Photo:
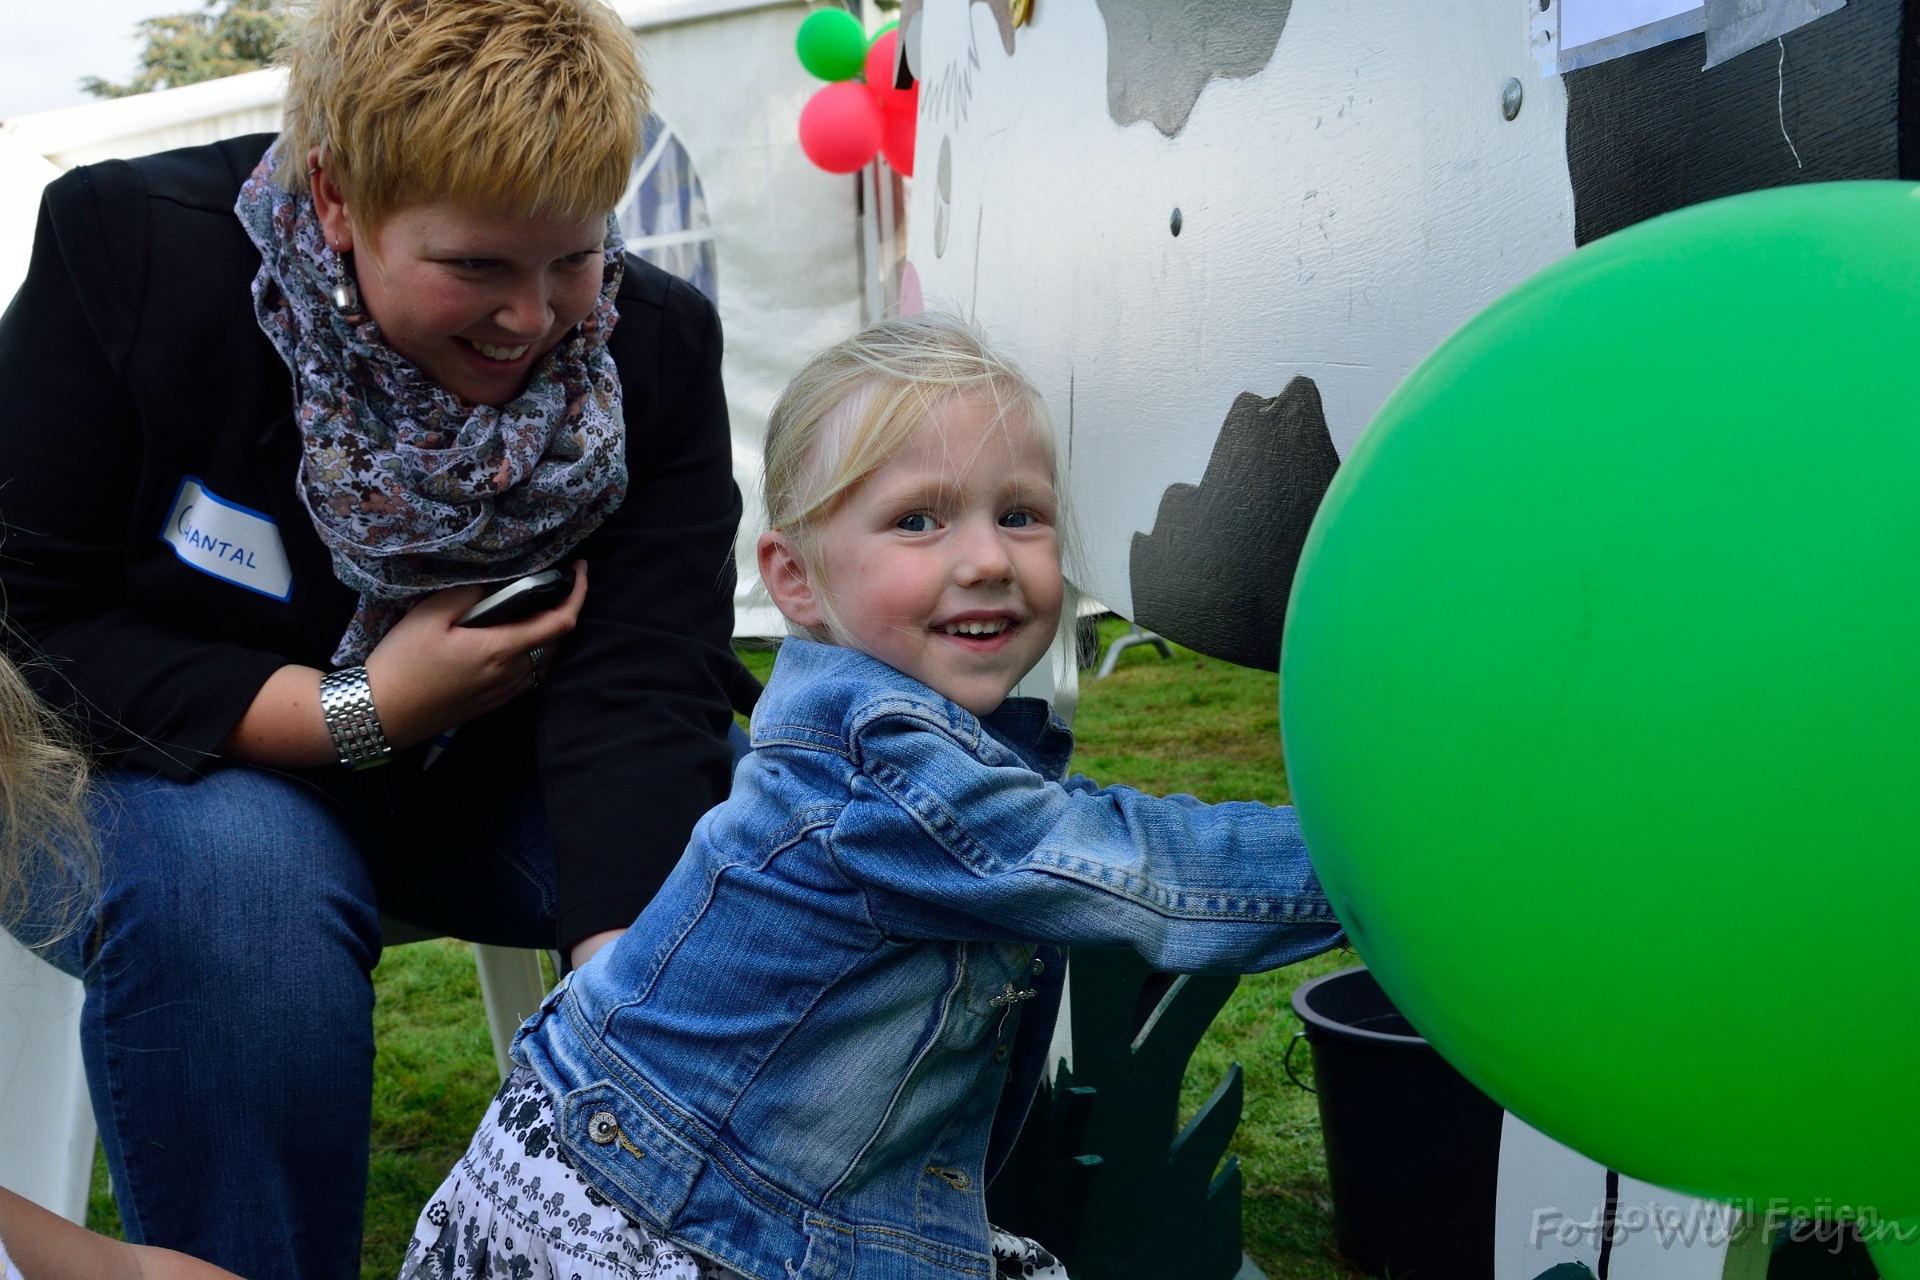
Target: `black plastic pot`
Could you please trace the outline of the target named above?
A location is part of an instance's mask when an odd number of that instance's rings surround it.
[[[1369,1275],[1400,1280],[1485,1280],[1493,1274],[1493,1235],[1502,1109],[1446,1063],[1398,1012],[1364,966],[1313,979],[1296,989],[1291,1000],[1310,1045],[1339,1247],[1348,1260]]]

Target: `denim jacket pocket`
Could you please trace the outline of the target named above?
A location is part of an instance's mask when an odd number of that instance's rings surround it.
[[[590,1183],[615,1193],[622,1206],[661,1231],[670,1231],[705,1167],[705,1157],[654,1117],[646,1107],[611,1082],[603,1081],[569,1092],[563,1100],[560,1135],[569,1155],[581,1163]]]

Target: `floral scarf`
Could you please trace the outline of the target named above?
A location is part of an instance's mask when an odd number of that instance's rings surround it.
[[[333,287],[346,278],[346,263],[326,245],[310,195],[290,193],[271,181],[277,148],[271,148],[242,188],[234,210],[263,257],[251,289],[258,323],[291,370],[303,451],[297,489],[342,583],[360,593],[359,605],[332,658],[338,666],[358,664],[411,605],[430,592],[455,585],[499,581],[542,570],[560,560],[617,509],[627,490],[621,382],[605,343],[618,318],[614,303],[624,272],[624,241],[610,217],[599,300],[591,314],[536,366],[524,392],[503,407],[466,405],[390,346],[365,311],[341,312],[332,304]]]

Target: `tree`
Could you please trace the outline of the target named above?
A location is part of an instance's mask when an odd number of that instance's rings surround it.
[[[138,24],[146,44],[140,55],[140,71],[124,86],[96,77],[84,77],[81,88],[99,98],[114,98],[225,77],[266,67],[290,24],[279,0],[207,0],[202,10],[150,18]]]

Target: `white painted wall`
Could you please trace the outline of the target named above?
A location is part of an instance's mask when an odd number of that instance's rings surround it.
[[[1538,78],[1523,1],[1296,0],[1269,65],[1248,79],[1210,81],[1179,134],[1167,139],[1148,121],[1119,128],[1107,114],[1107,32],[1095,0],[1044,0],[1007,56],[986,6],[963,0],[927,0],[920,53],[923,92],[908,252],[929,305],[976,315],[1038,381],[1071,449],[1071,494],[1089,555],[1080,586],[1124,615],[1132,614],[1128,564],[1132,533],[1150,530],[1167,485],[1198,482],[1228,407],[1241,391],[1273,397],[1298,373],[1319,385],[1335,447],[1344,455],[1386,396],[1424,355],[1487,302],[1574,247],[1562,82]],[[1526,96],[1516,121],[1504,120],[1499,101],[1508,78],[1521,80]],[[952,194],[944,211],[936,177],[943,140],[951,146]],[[944,252],[935,250],[936,222],[949,222]],[[1183,210],[1182,235],[1168,232],[1173,208]]]

